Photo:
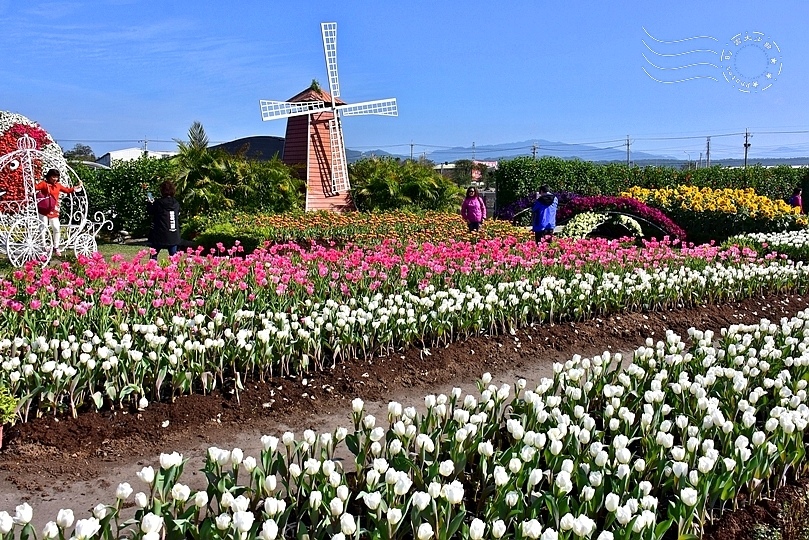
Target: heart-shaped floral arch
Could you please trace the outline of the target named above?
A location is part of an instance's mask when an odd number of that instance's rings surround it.
[[[6,111],[0,111],[0,162],[2,157],[18,150],[18,141],[26,135],[35,141],[36,149],[47,155],[49,166],[53,166],[54,163],[65,165],[55,167],[66,171],[67,165],[61,148],[45,130],[37,123],[22,115]],[[22,201],[26,199],[25,187],[23,177],[23,170],[12,161],[0,169],[0,201]],[[43,165],[41,161],[34,159],[33,172],[36,179],[43,178]]]

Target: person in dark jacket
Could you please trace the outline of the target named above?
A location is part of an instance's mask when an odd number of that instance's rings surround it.
[[[171,257],[176,254],[180,240],[179,218],[180,210],[180,204],[175,198],[176,189],[173,183],[169,181],[163,181],[160,186],[161,198],[154,200],[150,199],[147,203],[147,211],[152,219],[151,227],[149,235],[149,246],[156,251],[150,257],[156,259],[160,249],[166,249]]]
[[[801,213],[803,212],[802,205],[802,187],[796,187],[793,192],[792,196],[789,198],[788,203],[789,204],[800,209]]]
[[[556,211],[558,207],[558,200],[552,192],[551,194],[548,185],[543,185],[536,195],[536,199],[532,207],[532,229],[535,235],[536,242],[539,243],[542,238],[548,235],[552,235],[556,225]]]

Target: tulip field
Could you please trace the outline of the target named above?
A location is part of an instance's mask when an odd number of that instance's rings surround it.
[[[693,538],[723,510],[735,507],[738,493],[746,492],[749,502],[769,495],[783,477],[806,472],[804,434],[809,418],[805,392],[809,375],[809,311],[789,319],[728,328],[719,335],[692,329],[685,340],[671,332],[657,342],[649,338],[624,369],[620,355],[578,356],[554,366],[553,378],[495,386],[484,373],[474,394],[426,395],[423,414],[408,404],[389,402],[386,418],[367,416],[362,400],[354,399],[351,423],[332,432],[307,431],[262,437],[260,455],[248,456],[240,449],[209,448],[205,467],[206,489],[193,490],[184,483],[184,456],[174,452],[160,455],[159,463],[141,468],[135,477],[122,481],[108,501],[97,504],[91,516],[76,520],[72,510],[63,510],[42,529],[42,538],[275,538],[420,538],[614,539]],[[13,515],[0,511],[0,533],[5,538],[35,538],[32,507],[23,502]],[[120,519],[122,509],[133,502],[137,511],[132,519]]]
[[[475,242],[403,243],[395,239],[367,249],[358,246],[301,248],[293,244],[277,245],[242,258],[187,253],[162,266],[155,261],[87,259],[78,264],[42,269],[31,265],[0,282],[0,297],[7,315],[0,321],[1,345],[0,383],[20,399],[19,415],[22,422],[43,414],[77,413],[81,410],[135,406],[192,393],[207,393],[231,381],[238,392],[247,382],[304,370],[321,370],[340,362],[369,358],[407,346],[431,347],[482,332],[504,332],[531,323],[567,319],[580,320],[620,311],[663,308],[735,300],[766,292],[796,290],[809,284],[809,267],[772,254],[761,258],[751,249],[675,246],[667,242],[651,242],[639,247],[617,241],[560,239],[558,243],[538,245],[508,237]]]
[[[552,377],[498,386],[484,373],[472,394],[427,395],[420,404],[391,402],[385,418],[373,418],[357,398],[347,424],[332,431],[264,435],[261,452],[251,457],[238,448],[208,449],[203,488],[191,488],[183,454],[167,452],[132,478],[123,478],[116,491],[81,519],[65,508],[43,527],[34,527],[33,508],[24,502],[11,513],[0,511],[0,540],[43,538],[337,539],[631,539],[696,538],[725,511],[771,495],[780,482],[805,473],[806,386],[809,379],[809,311],[777,321],[732,326],[719,333],[692,329],[685,340],[672,332],[635,350],[629,363],[618,354],[574,358],[554,366]],[[729,302],[768,294],[806,291],[809,267],[783,254],[769,237],[724,244],[695,246],[666,240],[638,243],[617,240],[560,238],[540,244],[509,235],[424,241],[393,238],[368,246],[275,244],[244,255],[239,250],[189,251],[165,261],[95,257],[43,268],[32,265],[1,277],[0,383],[18,399],[17,422],[29,422],[44,416],[71,417],[87,411],[144,410],[154,403],[232,388],[235,394],[275,377],[328,370],[339,363],[364,362],[410,347],[427,350],[478,335],[508,334],[532,324],[584,321],[630,311],[652,311]],[[802,232],[784,233],[783,246],[803,242]]]

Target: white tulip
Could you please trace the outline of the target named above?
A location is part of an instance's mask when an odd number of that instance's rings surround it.
[[[191,491],[189,486],[178,483],[172,487],[171,491],[171,495],[173,499],[179,502],[185,502],[190,496]]]
[[[236,527],[240,532],[245,533],[249,532],[253,525],[255,517],[253,513],[249,511],[238,511],[233,514],[233,522]]]
[[[215,518],[215,524],[218,530],[224,531],[230,528],[231,518],[229,514],[223,513]]]
[[[257,536],[263,540],[275,540],[278,536],[278,526],[276,522],[272,519],[268,519],[263,523],[261,532]]]
[[[80,520],[75,524],[74,535],[77,540],[86,540],[96,535],[99,531],[101,527],[99,520],[94,517]]]
[[[43,529],[42,533],[43,539],[49,540],[57,537],[59,533],[59,528],[54,521],[48,521]]]
[[[157,532],[161,531],[164,525],[164,519],[162,516],[158,516],[151,512],[145,515],[144,515],[141,521],[140,528],[143,533]]]
[[[397,525],[401,521],[402,517],[402,511],[397,508],[389,508],[387,511],[386,517],[389,524],[393,525]]]
[[[148,504],[148,497],[144,492],[139,492],[135,494],[134,502],[138,508],[145,508]]]
[[[133,489],[128,482],[124,482],[119,484],[116,490],[116,498],[123,501],[127,499],[133,493]]]
[[[344,534],[348,536],[352,536],[356,531],[356,524],[354,516],[352,514],[346,513],[341,516],[340,520],[340,524],[341,530]]]
[[[366,493],[364,497],[364,501],[367,507],[371,510],[375,511],[379,506],[383,495],[379,492],[373,491],[375,492]]]
[[[469,538],[472,540],[480,540],[483,538],[485,531],[485,525],[483,521],[476,517],[471,523],[469,529]]]
[[[208,495],[206,491],[199,491],[195,493],[194,499],[194,503],[195,507],[200,508],[205,507],[208,503],[209,499]]]
[[[74,522],[74,512],[70,509],[60,509],[57,515],[56,523],[60,528],[65,529],[71,527]]]
[[[170,454],[161,453],[159,459],[160,465],[162,469],[169,469],[175,466],[181,465],[183,461],[183,456],[175,451]]]
[[[14,525],[14,521],[12,517],[8,513],[4,511],[0,511],[0,534],[4,535],[9,533],[13,529]]]
[[[418,528],[416,536],[418,540],[428,540],[433,537],[434,533],[432,526],[428,523],[421,523]]]
[[[692,507],[696,505],[697,501],[698,493],[695,489],[687,487],[681,490],[680,497],[683,502],[688,506]]]
[[[155,471],[150,465],[141,469],[137,474],[138,478],[143,482],[150,485],[154,482],[155,475]]]

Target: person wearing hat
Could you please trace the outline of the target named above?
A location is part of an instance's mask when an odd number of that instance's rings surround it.
[[[74,188],[65,186],[60,183],[60,171],[56,169],[49,169],[45,176],[45,180],[36,184],[35,188],[37,192],[38,210],[39,215],[46,227],[50,226],[53,232],[55,254],[58,256],[62,255],[60,248],[61,236],[61,227],[59,217],[60,208],[59,205],[60,195],[63,193],[72,193],[82,188],[81,182]]]

